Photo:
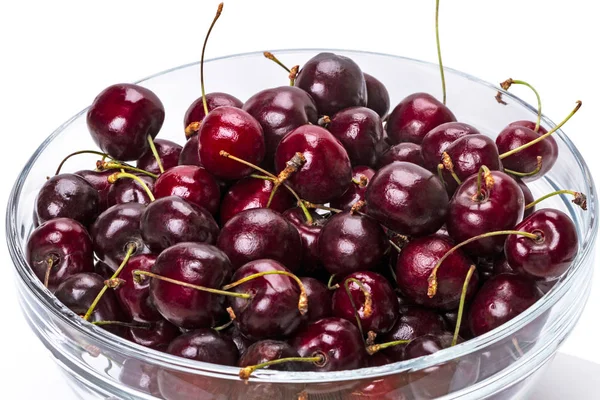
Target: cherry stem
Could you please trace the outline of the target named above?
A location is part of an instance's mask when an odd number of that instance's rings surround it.
[[[137,247],[134,243],[130,243],[127,247],[127,251],[123,260],[120,265],[110,278],[110,280],[116,279],[127,264],[130,257],[135,252]],[[109,287],[106,281],[104,285],[94,300],[84,316],[83,315],[83,319],[87,321],[91,316],[94,310],[104,294]]]
[[[212,329],[218,332],[228,328],[233,322],[233,319],[230,320],[230,321],[220,326],[214,327]]]
[[[542,165],[542,158],[541,156],[537,156],[537,163],[536,167],[533,171],[529,172],[521,172],[508,169],[504,168],[504,172],[515,176],[522,177],[526,177],[535,175],[541,171]]]
[[[223,3],[219,3],[216,14],[209,28],[205,37],[202,49],[201,59],[200,66],[200,73],[201,87],[202,99],[205,115],[208,115],[209,111],[207,102],[206,98],[204,80],[204,63],[205,51],[210,34],[216,22],[220,16],[222,12],[223,8]]]
[[[582,102],[578,100],[576,103],[576,106],[570,113],[567,117],[551,130],[535,139],[523,145],[511,150],[504,153],[499,156],[500,160],[517,153],[527,148],[536,144],[545,139],[558,130],[577,112],[582,105]]]
[[[326,127],[327,125],[331,123],[331,119],[329,116],[325,115],[323,115],[323,116],[319,118],[317,124],[322,127]]]
[[[344,282],[344,287],[347,295],[352,307],[357,324],[359,330],[364,341],[364,333],[359,313],[352,296],[349,287],[349,282],[353,282],[357,284],[362,291],[365,296],[364,313],[367,318],[371,315],[372,311],[371,305],[372,301],[370,295],[364,286],[361,282],[354,278],[347,278]],[[367,309],[370,312],[367,316]]]
[[[264,57],[274,62],[288,72],[288,74],[292,71],[270,52],[266,51],[264,52],[263,53]]]
[[[189,138],[193,136],[198,133],[199,130],[201,125],[201,122],[197,121],[193,121],[195,122],[192,122],[186,127],[184,131],[186,138]]]
[[[154,141],[151,135],[148,135],[147,138],[150,148],[157,162],[158,168],[159,166],[160,173],[164,173],[164,169],[160,157],[156,148],[155,145]]]
[[[80,150],[82,151],[77,151],[70,154],[65,157],[58,166],[55,175],[59,174],[63,166],[68,159],[76,155],[85,154],[93,154],[104,157],[109,157],[108,154],[97,151],[91,150]]]
[[[135,180],[144,190],[149,197],[152,203],[156,199],[144,181],[136,175],[124,172],[116,172],[107,178],[109,183],[113,184],[119,179],[125,178],[129,178]]]
[[[343,210],[323,205],[319,204],[312,203],[304,200],[302,200],[302,202],[307,208],[314,209],[319,209],[332,212],[337,213],[343,212]]]
[[[524,353],[520,346],[518,341],[517,338],[513,338],[512,340],[513,346],[514,344],[515,349],[520,356],[523,357],[524,355]]]
[[[454,168],[452,160],[450,156],[447,152],[443,152],[442,157],[442,163],[441,163],[445,169],[449,171],[449,172],[457,183],[459,185],[463,184],[462,183],[461,181],[454,171]]]
[[[402,248],[396,244],[393,240],[389,239],[388,240],[388,241],[397,252],[400,253],[402,250]]]
[[[436,40],[438,60],[441,78],[442,85],[443,99],[443,104],[446,105],[446,86],[444,70],[442,60],[441,47],[440,43],[439,28],[439,10],[440,0],[436,0],[435,24]]]
[[[437,263],[428,278],[428,291],[427,295],[431,298],[435,296],[438,284],[437,279],[437,272],[444,260],[458,249],[472,242],[485,238],[503,235],[511,235],[511,234],[523,236],[531,239],[537,241],[541,240],[543,238],[538,234],[523,231],[509,230],[502,230],[500,231],[488,232],[468,239],[456,245],[444,254]]]
[[[153,325],[154,324],[149,324],[131,323],[119,321],[105,320],[101,321],[95,321],[91,323],[98,326],[113,325],[127,327],[127,328],[138,329],[152,329]]]
[[[575,204],[579,206],[584,210],[587,210],[587,199],[586,195],[580,192],[569,190],[558,190],[545,195],[530,203],[525,206],[525,210],[529,209],[533,207],[537,204],[544,200],[557,195],[568,194],[573,196],[575,198],[571,201]]]
[[[536,124],[534,130],[536,132],[538,132],[540,127],[542,112],[542,107],[541,98],[539,94],[535,88],[527,82],[520,80],[514,80],[510,78],[505,81],[500,84],[500,85],[504,90],[508,91],[508,90],[512,84],[523,85],[531,89],[534,93],[537,99],[538,106],[538,110]]]
[[[445,189],[447,185],[446,183],[443,174],[444,166],[441,162],[437,167],[437,171],[439,180],[441,181],[444,187]]]
[[[292,67],[289,74],[290,86],[294,86],[295,84],[295,80],[297,77],[299,70],[299,65],[296,65]]]
[[[327,288],[330,290],[335,290],[339,288],[339,284],[333,284],[333,280],[335,279],[336,274],[332,274],[329,279],[327,284]]]
[[[307,162],[303,154],[297,151],[292,158],[286,162],[286,166],[278,175],[276,181],[274,181],[274,186],[271,191],[270,196],[267,203],[266,208],[269,208],[275,194],[279,188],[280,185],[284,182],[294,173],[303,166]]]
[[[482,180],[485,185],[485,190],[491,190],[495,184],[494,179],[488,167],[483,165],[478,169],[477,180],[477,193],[473,196],[473,200],[478,201],[482,201],[485,197],[484,193],[484,189],[482,186]],[[483,175],[483,180],[481,179]]]
[[[155,174],[148,171],[131,166],[122,164],[122,163],[114,161],[108,161],[98,160],[96,163],[96,170],[103,171],[111,169],[129,170],[130,171],[139,173],[144,174],[154,179],[158,179],[158,175]]]
[[[398,341],[393,341],[380,344],[376,344],[365,347],[368,354],[372,355],[381,350],[399,345],[404,345],[408,344],[411,340],[396,340]]]
[[[473,274],[476,269],[475,265],[471,265],[471,266],[467,273],[463,286],[461,294],[458,312],[457,317],[456,325],[452,341],[450,346],[455,346],[457,342],[459,334],[463,316],[465,303],[466,301],[466,297],[468,286]]]
[[[47,289],[48,288],[50,276],[51,271],[54,264],[54,259],[53,257],[49,257],[46,261],[47,263],[47,267],[44,280],[44,285]]]
[[[222,290],[228,290],[235,287],[252,280],[261,277],[268,275],[284,275],[296,281],[297,285],[299,286],[300,292],[298,304],[298,308],[301,315],[307,314],[308,306],[308,297],[304,286],[299,278],[295,275],[286,271],[273,270],[269,271],[265,271],[253,274],[240,279],[237,281],[224,286],[223,286]]]
[[[249,176],[256,179],[269,180],[273,182],[277,179],[269,176],[254,174],[249,175]]]
[[[273,360],[269,361],[259,364],[245,367],[239,370],[239,377],[244,380],[248,380],[253,372],[259,369],[265,368],[274,365],[290,362],[301,362],[314,363],[318,365],[324,362],[324,356],[320,355],[313,357],[290,357]]]
[[[364,188],[368,183],[368,179],[365,175],[361,174],[357,177],[359,178],[352,178],[352,182],[358,186],[362,188]]]

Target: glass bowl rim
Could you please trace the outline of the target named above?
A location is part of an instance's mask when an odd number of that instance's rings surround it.
[[[332,372],[288,372],[268,370],[258,370],[253,375],[253,381],[288,383],[303,383],[330,382],[374,378],[408,370],[418,370],[466,356],[506,337],[522,328],[558,302],[569,289],[569,283],[583,273],[584,262],[592,250],[597,234],[598,211],[596,205],[596,189],[588,167],[577,148],[561,129],[553,134],[562,140],[576,159],[578,168],[582,171],[589,190],[587,215],[590,219],[590,227],[583,238],[580,251],[573,262],[569,273],[562,277],[555,287],[533,306],[512,320],[485,334],[453,347],[425,357],[398,362],[384,366]],[[35,161],[51,142],[74,121],[87,112],[87,107],[61,125],[38,147],[19,174],[10,194],[6,216],[6,233],[9,252],[19,276],[33,295],[51,312],[70,328],[90,337],[102,345],[137,359],[146,359],[156,365],[175,370],[226,379],[238,379],[239,368],[184,359],[138,345],[114,335],[80,318],[64,306],[58,306],[53,295],[33,274],[18,243],[17,208],[23,185]],[[439,68],[438,64],[401,56],[369,51],[323,48],[273,49],[276,54],[291,53],[314,54],[325,51],[338,53],[370,55],[397,59],[429,68]],[[491,83],[452,68],[444,67],[445,71],[496,91],[533,113],[537,114],[536,108],[512,94]],[[154,78],[200,64],[196,61],[175,67],[153,74],[135,82],[139,84]],[[253,51],[212,58],[204,63],[250,56],[262,56],[263,51]],[[550,127],[557,126],[543,114],[542,121]],[[525,353],[517,362],[527,358]]]

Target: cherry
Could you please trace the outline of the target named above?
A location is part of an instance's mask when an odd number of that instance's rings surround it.
[[[197,129],[193,129],[189,124],[196,123],[201,123],[206,115],[203,103],[203,98],[199,97],[190,105],[185,114],[184,119],[184,128],[186,128],[186,138],[188,141],[197,136]],[[241,108],[243,104],[241,100],[229,94],[220,92],[206,93],[206,101],[209,112],[219,107],[228,106],[230,107]]]
[[[232,341],[212,329],[198,329],[176,337],[169,345],[167,349],[167,353],[177,356],[198,361],[230,366],[236,366],[238,359],[238,353],[237,349]],[[162,393],[163,385],[160,385]]]
[[[389,110],[390,106],[390,98],[387,90],[383,83],[371,75],[363,73],[366,84],[367,94],[367,107],[374,111],[382,118],[384,118]]]
[[[240,355],[243,355],[246,351],[254,342],[244,336],[236,325],[232,323],[226,328],[220,331],[221,335],[225,337],[229,338],[233,341],[237,348]]]
[[[126,331],[125,338],[137,344],[156,350],[165,351],[170,343],[180,334],[179,330],[176,327],[165,320],[160,320],[147,326],[136,328],[128,328]]]
[[[366,271],[360,271],[348,275],[340,284],[339,288],[334,292],[332,301],[333,307],[333,313],[335,317],[343,318],[357,325],[360,320],[360,326],[356,325],[365,332],[372,331],[379,334],[388,332],[394,325],[398,316],[398,303],[396,294],[386,278],[374,272]],[[370,298],[367,303],[367,294]]]
[[[299,72],[295,80],[295,85],[309,93],[316,103],[319,114],[331,116],[343,109],[354,106],[367,106],[367,89],[364,76],[359,66],[351,58],[330,53],[324,52],[318,54],[306,62]]]
[[[368,213],[385,226],[399,233],[414,236],[424,235],[436,232],[443,224],[447,214],[448,196],[441,182],[429,171],[417,165],[406,162],[395,162],[380,169],[372,179],[367,189],[365,197],[368,207]]]
[[[250,261],[264,258],[269,258],[280,262],[294,272],[300,267],[302,243],[296,228],[277,212],[266,208],[257,208],[244,211],[231,218],[223,227],[217,241],[217,245],[230,259],[235,270]]]
[[[152,200],[143,186],[136,180],[132,179],[122,178],[113,183],[109,189],[107,196],[107,202],[109,207],[119,204],[132,203],[138,203],[144,205],[150,204]],[[153,178],[145,175],[138,175],[136,176],[145,183],[150,192],[154,192],[154,186],[155,182]]]
[[[417,144],[409,142],[401,143],[392,146],[381,155],[378,161],[378,167],[379,169],[395,161],[403,161],[412,163],[423,167],[424,163],[421,146]]]
[[[414,93],[403,99],[392,111],[389,115],[386,127],[387,135],[393,143],[410,142],[421,144],[426,134],[434,128],[444,123],[456,121],[456,117],[446,106],[429,94],[425,93]]]
[[[186,142],[181,151],[178,162],[179,165],[187,165],[202,166],[199,154],[199,148],[198,135],[196,134]]]
[[[231,275],[232,269],[231,265],[225,254],[214,246],[202,243],[179,243],[163,251],[158,257],[152,269],[152,273],[168,278],[208,288],[219,288],[226,283]],[[150,299],[164,318],[176,326],[190,329],[214,326],[218,322],[225,309],[223,296],[203,291],[158,279],[152,279],[150,283]]]
[[[375,111],[365,107],[350,107],[337,112],[332,118],[327,128],[342,144],[346,150],[353,166],[362,165],[373,167],[376,165],[378,156],[378,145],[383,139],[383,127],[381,119]]]
[[[496,258],[499,258],[497,254],[495,257],[478,257],[476,264],[479,274],[480,281],[483,282],[493,275],[494,275],[494,265],[496,261]]]
[[[323,361],[317,364],[309,364],[310,370],[323,372],[332,371],[349,370],[361,368],[367,366],[367,356],[364,346],[363,340],[358,329],[350,322],[344,319],[334,317],[322,319],[306,327],[293,338],[292,342],[292,346],[297,350],[301,357],[306,357],[323,356]]]
[[[458,310],[454,311],[447,311],[442,314],[444,320],[445,320],[446,324],[452,331],[456,330],[456,325],[458,320],[459,314]],[[473,336],[468,325],[465,320],[467,318],[463,318],[461,325],[459,329],[459,337],[465,339],[469,339],[473,338]],[[468,305],[466,305],[464,310],[468,310]],[[469,311],[465,311],[465,317],[466,317],[466,313]],[[481,271],[479,275],[482,275]]]
[[[143,170],[156,174],[159,174],[177,165],[178,165],[180,154],[182,151],[182,146],[169,140],[161,139],[154,140],[156,150],[161,162],[160,167],[155,156],[151,149],[149,149],[136,161],[136,167]]]
[[[405,400],[409,398],[407,394],[408,386],[408,374],[404,373],[398,373],[374,379],[364,380],[358,385],[353,388],[351,394],[347,397],[350,400],[380,399],[378,398]],[[368,367],[374,367],[383,366],[396,362],[387,356],[382,352],[378,352],[368,357]]]
[[[398,285],[403,294],[415,303],[428,307],[446,310],[452,310],[458,307],[464,281],[470,267],[473,263],[459,250],[450,253],[441,265],[437,274],[438,287],[436,294],[431,297],[428,294],[428,279],[438,262],[454,245],[447,237],[434,235],[415,239],[405,245],[398,257],[395,270]],[[468,284],[467,299],[475,293],[478,281],[478,276],[476,272]]]
[[[524,204],[527,205],[534,202],[535,200],[531,191],[529,188],[520,178],[516,177],[515,180],[521,189],[523,193],[524,197]],[[535,206],[533,206],[529,208],[525,208],[523,217],[525,218],[532,214],[535,210]]]
[[[571,219],[561,211],[553,209],[542,209],[533,213],[526,219],[516,226],[514,230],[529,232],[538,235],[538,240],[515,235],[510,235],[506,240],[504,248],[507,262],[517,272],[536,279],[556,279],[566,271],[577,254],[578,246],[577,230]]]
[[[506,259],[506,258],[503,253],[502,255],[496,258],[493,265],[493,275],[498,275],[504,273],[515,273],[514,269],[510,266]]]
[[[209,212],[205,209],[190,203],[177,196],[170,196],[156,200],[146,207],[140,221],[140,227],[143,239],[150,249],[158,253],[174,244],[184,242],[193,242],[215,244],[219,231],[219,227]]]
[[[102,261],[98,260],[94,265],[94,272],[103,277],[107,279],[111,278],[115,270],[107,264]]]
[[[540,125],[536,131],[535,127],[536,129],[536,122],[532,121],[524,120],[518,120],[520,121],[515,121],[509,124],[508,126],[516,127],[521,126],[519,127],[524,127],[535,131],[540,134],[545,134],[548,132],[545,128]],[[549,137],[547,138],[549,142],[553,142],[555,144],[552,146],[557,146],[557,145],[554,138],[553,137]]]
[[[109,207],[108,202],[108,194],[109,190],[112,186],[108,181],[108,176],[112,175],[115,172],[111,170],[100,171],[90,170],[83,170],[73,173],[85,179],[91,186],[97,190],[98,194],[98,213],[101,213]]]
[[[343,195],[331,201],[331,206],[344,211],[349,211],[352,207],[355,204],[359,201],[364,200],[365,194],[369,183],[373,176],[375,175],[376,171],[367,166],[357,166],[352,169],[352,183]],[[367,212],[367,208],[365,205],[362,209],[363,212]]]
[[[162,317],[150,299],[150,284],[149,280],[138,282],[132,277],[132,272],[136,270],[150,271],[156,260],[156,256],[151,254],[144,254],[130,258],[120,274],[121,279],[119,284],[114,291],[124,313],[132,320],[140,322],[152,322],[162,320]],[[112,271],[109,276],[112,276]]]
[[[296,350],[289,344],[285,342],[273,340],[264,340],[253,343],[240,358],[238,362],[238,367],[246,367],[266,363],[270,361],[286,358],[294,357],[295,358],[299,356]],[[305,364],[300,362],[285,362],[287,363],[276,364],[268,366],[267,368],[284,371],[300,371],[304,370]]]
[[[303,155],[306,161],[298,170],[289,177],[288,181],[303,199],[315,203],[325,203],[343,194],[350,185],[352,172],[350,160],[346,151],[340,142],[329,132],[323,128],[313,125],[304,125],[291,132],[282,139],[275,154],[275,165],[277,173],[285,169],[287,162],[299,152]]]
[[[542,297],[542,293],[534,282],[525,277],[516,274],[505,273],[494,276],[485,282],[472,301],[468,315],[468,322],[473,335],[479,336],[492,330],[507,322],[521,313],[531,306]]]
[[[93,271],[93,251],[91,238],[86,230],[81,224],[74,220],[66,218],[56,218],[37,227],[31,234],[27,242],[26,255],[27,261],[34,273],[49,289],[53,290],[68,277],[74,274]]]
[[[43,223],[52,219],[63,217],[73,219],[81,223],[85,226],[89,226],[94,220],[98,214],[99,202],[99,195],[97,190],[85,179],[75,174],[60,174],[52,177],[46,181],[38,193],[35,201],[36,213],[39,223]]]
[[[108,87],[96,97],[87,113],[87,125],[93,139],[100,149],[115,159],[124,161],[135,160],[142,156],[149,148],[149,140],[153,139],[161,129],[165,115],[163,104],[153,92],[146,88],[133,84],[117,84]]]
[[[377,268],[388,248],[387,238],[384,231],[377,222],[365,215],[359,215],[352,212],[343,212],[333,216],[323,228],[318,240],[319,252],[319,257],[327,271],[331,274],[335,274],[343,277],[353,272]]]
[[[268,208],[281,213],[294,206],[296,202],[293,196],[286,190],[277,190],[271,200],[271,194],[275,185],[271,180],[248,177],[236,182],[225,195],[221,203],[220,213],[220,222],[223,225],[233,217],[243,211],[248,209],[263,208]],[[271,201],[269,205],[269,198]]]
[[[308,299],[309,307],[307,312],[304,316],[305,323],[311,323],[326,317],[330,317],[332,314],[332,297],[331,292],[327,287],[327,286],[317,279],[309,277],[302,277],[300,279],[306,291]]]
[[[436,171],[442,156],[450,144],[463,136],[475,134],[480,134],[479,130],[472,126],[464,123],[456,122],[447,122],[436,127],[429,131],[425,136],[421,144],[422,148],[423,166],[431,171]]]
[[[318,254],[318,239],[323,227],[328,220],[324,218],[313,210],[309,210],[313,220],[310,224],[305,218],[304,213],[300,207],[295,207],[289,209],[282,214],[297,230],[301,239],[302,245],[302,266],[301,271],[305,274],[319,277],[323,276],[325,272]]]

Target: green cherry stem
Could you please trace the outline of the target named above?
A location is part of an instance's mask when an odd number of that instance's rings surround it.
[[[536,124],[534,130],[536,132],[538,132],[540,127],[542,112],[542,107],[541,98],[537,90],[530,84],[524,81],[520,80],[514,80],[510,78],[500,84],[503,89],[507,91],[510,88],[512,84],[523,85],[527,87],[533,91],[536,97],[538,106],[538,110]]]
[[[533,207],[540,202],[556,195],[568,194],[573,196],[572,202],[577,205],[581,207],[583,210],[587,210],[587,199],[586,195],[580,192],[569,190],[558,190],[545,195],[526,205],[525,210],[529,209]]]
[[[266,51],[264,52],[263,53],[264,57],[274,62],[281,67],[289,74],[292,71],[276,57],[270,52]]]
[[[208,40],[211,32],[216,22],[220,16],[222,12],[224,3],[219,3],[216,14],[209,28],[205,37],[202,49],[201,59],[200,66],[200,72],[201,88],[202,98],[205,116],[209,114],[208,104],[206,98],[204,80],[204,62],[205,52]]]
[[[439,30],[439,12],[440,0],[436,0],[435,23],[436,41],[438,60],[441,78],[443,97],[443,104],[446,105],[446,85],[444,69],[442,61],[442,57],[440,41]]]
[[[159,155],[157,150],[153,139],[151,135],[148,135],[147,138],[150,148],[157,162],[158,168],[159,166],[160,173],[164,173],[164,169]]]
[[[529,172],[521,172],[508,169],[504,168],[504,172],[515,176],[522,177],[526,177],[535,175],[541,171],[542,165],[542,158],[541,156],[537,156],[537,163],[536,167],[533,171]]]
[[[148,171],[131,166],[122,164],[122,163],[114,161],[106,161],[98,160],[96,163],[96,170],[103,171],[111,169],[115,169],[126,170],[143,174],[148,176],[154,179],[158,179],[158,175],[155,174]]]
[[[366,350],[368,354],[372,355],[381,350],[399,345],[404,345],[408,344],[411,340],[396,340],[398,341],[393,341],[384,343],[371,345],[366,347]]]
[[[44,283],[44,285],[47,289],[48,288],[51,271],[54,264],[54,257],[51,256],[46,260],[47,266],[45,274]]]
[[[125,178],[129,178],[134,180],[140,184],[140,185],[148,195],[151,202],[155,201],[155,197],[148,187],[145,182],[136,175],[125,172],[116,172],[107,178],[109,183],[113,184],[119,179]]]
[[[324,355],[318,355],[313,357],[290,357],[272,360],[259,364],[245,367],[239,370],[239,377],[244,380],[248,380],[253,372],[259,369],[265,368],[274,365],[290,362],[299,362],[314,363],[318,365],[324,362]]]
[[[105,320],[101,321],[95,321],[91,323],[98,326],[112,325],[121,326],[134,329],[146,329],[148,330],[153,328],[153,324],[148,324],[134,323],[136,322],[131,323],[119,321]]]
[[[67,160],[76,155],[85,154],[92,154],[100,156],[104,158],[109,157],[108,154],[97,151],[91,150],[80,150],[82,151],[77,151],[70,154],[65,157],[58,166],[55,175],[59,174],[63,166]]]
[[[461,294],[458,312],[457,317],[456,325],[451,345],[452,346],[456,345],[458,338],[462,321],[466,299],[466,296],[469,283],[473,274],[476,269],[475,265],[471,265],[471,266],[467,273],[463,286]]]

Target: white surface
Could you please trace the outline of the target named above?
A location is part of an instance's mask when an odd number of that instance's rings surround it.
[[[0,2],[0,39],[2,59],[0,66],[0,95],[2,123],[2,167],[4,180],[0,210],[4,211],[9,190],[27,158],[51,131],[90,102],[99,91],[112,83],[134,80],[165,69],[199,59],[204,33],[214,14],[217,1],[114,1],[90,2],[59,0],[49,1],[27,1]],[[598,155],[599,111],[600,107],[597,60],[597,42],[600,37],[597,2],[586,0],[508,0],[498,1],[462,0],[448,1],[442,0],[441,33],[445,65],[467,72],[492,82],[499,82],[509,77],[527,80],[534,84],[543,96],[544,112],[557,122],[564,117],[579,98],[585,105],[565,129],[584,155],[596,179],[600,183],[600,159]],[[396,54],[432,61],[436,60],[433,24],[434,1],[298,1],[231,0],[226,2],[223,16],[215,28],[208,47],[207,58],[248,51],[309,47],[349,48]],[[2,238],[1,255],[4,281],[0,294],[2,310],[0,381],[4,392],[21,399],[57,398],[68,399],[71,395],[51,361],[48,353],[27,327],[16,302],[11,266]],[[586,388],[600,372],[597,366],[560,355],[534,397],[548,399],[590,399],[599,397]],[[581,321],[562,349],[563,353],[600,363],[600,347],[597,340],[600,291],[600,274],[595,275],[593,292]],[[534,97],[523,88],[515,87],[514,92],[534,103]],[[218,90],[218,84],[207,78],[207,91]],[[582,390],[577,396],[570,390]]]

